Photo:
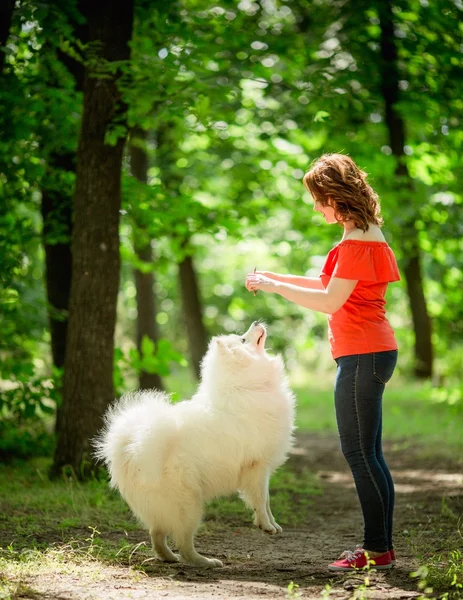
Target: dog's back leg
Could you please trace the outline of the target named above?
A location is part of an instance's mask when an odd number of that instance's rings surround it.
[[[268,492],[267,491],[266,509],[268,518],[269,518],[270,523],[274,526],[278,533],[282,533],[282,529],[275,520],[275,519],[271,511],[270,504],[270,497]]]
[[[178,562],[180,559],[179,555],[172,552],[167,545],[166,540],[166,536],[163,532],[158,530],[152,529],[150,532],[153,550],[155,550],[158,555],[160,559],[166,562]]]

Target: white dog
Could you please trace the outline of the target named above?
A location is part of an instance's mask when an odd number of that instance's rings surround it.
[[[105,414],[106,427],[96,440],[97,456],[105,462],[111,475],[111,485],[117,488],[141,523],[149,530],[153,547],[163,561],[179,561],[207,567],[222,567],[220,560],[206,558],[195,551],[193,537],[202,520],[203,503],[218,496],[231,494],[238,490],[242,498],[255,512],[254,524],[267,533],[274,534],[282,531],[270,511],[268,486],[271,473],[285,461],[293,440],[295,399],[287,384],[281,356],[269,356],[265,350],[266,328],[256,321],[243,336],[233,335],[219,336],[212,339],[202,363],[201,383],[196,394],[190,399],[173,405],[167,395],[153,391],[141,391],[126,395]],[[173,554],[166,543],[166,535],[171,536],[181,555]]]

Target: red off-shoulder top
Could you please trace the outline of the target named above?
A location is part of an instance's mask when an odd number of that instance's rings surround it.
[[[375,242],[355,240],[344,240],[335,246],[329,253],[320,274],[321,281],[326,289],[332,277],[345,279],[358,280],[356,287],[346,302],[336,313],[328,315],[329,339],[333,358],[355,354],[362,354],[397,349],[397,344],[393,330],[386,317],[385,298],[388,283],[400,280],[400,275],[395,257],[387,242]]]

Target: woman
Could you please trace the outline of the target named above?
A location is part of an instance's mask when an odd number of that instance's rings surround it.
[[[328,314],[329,338],[332,355],[337,364],[335,387],[335,406],[342,451],[352,471],[364,518],[364,545],[351,552],[345,551],[338,560],[330,564],[328,568],[334,571],[347,571],[374,563],[376,569],[389,569],[395,562],[392,540],[392,529],[394,502],[394,485],[382,453],[381,435],[382,429],[382,397],[386,384],[392,376],[397,360],[397,345],[393,331],[385,315],[385,295],[388,283],[400,279],[396,260],[381,231],[378,197],[366,180],[366,176],[349,156],[338,154],[325,154],[315,162],[302,181],[314,199],[314,209],[322,214],[328,224],[341,224],[344,229],[342,240],[329,253],[319,277],[313,278],[278,274],[264,271],[248,274],[245,285],[248,290],[276,293],[300,306]]]

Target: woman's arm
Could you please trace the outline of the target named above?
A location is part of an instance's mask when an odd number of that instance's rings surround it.
[[[338,278],[331,278],[327,288],[322,290],[316,289],[306,289],[302,287],[287,283],[276,281],[257,273],[255,274],[249,274],[246,281],[246,286],[249,291],[261,290],[268,292],[277,293],[288,300],[305,308],[328,314],[332,314],[338,311],[347,300],[353,291],[357,283],[357,280],[344,279]]]
[[[291,284],[299,287],[313,289],[319,289],[323,291],[324,287],[320,278],[318,277],[305,277],[288,274],[282,274],[264,271],[256,271],[256,274],[261,274],[269,278],[279,282]]]

